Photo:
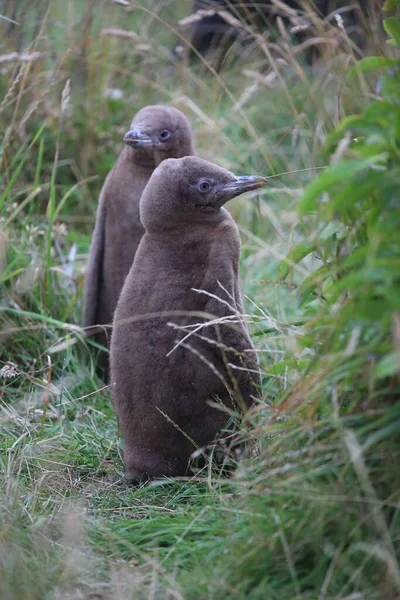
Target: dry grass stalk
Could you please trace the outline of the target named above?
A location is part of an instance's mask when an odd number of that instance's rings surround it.
[[[138,41],[137,40],[139,36],[136,32],[118,28],[104,28],[100,30],[100,35],[106,37],[114,37],[124,39],[129,39],[134,41]]]
[[[18,61],[23,62],[33,62],[43,57],[43,53],[36,51],[32,53],[23,53],[13,52],[8,54],[0,55],[0,65],[6,63]]]
[[[0,105],[0,114],[4,109],[5,107],[14,95],[21,80],[23,76],[25,70],[25,66],[21,65],[19,69],[17,74],[11,82],[11,84],[8,89]]]

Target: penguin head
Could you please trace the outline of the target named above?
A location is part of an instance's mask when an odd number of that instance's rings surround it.
[[[248,191],[254,190],[265,186],[268,182],[266,178],[257,176],[237,176],[225,169],[212,163],[193,156],[189,156],[179,159],[169,159],[162,162],[154,171],[142,195],[140,203],[140,214],[142,222],[147,231],[166,230],[182,225],[207,223],[211,224],[220,220],[221,209],[226,202]]]
[[[124,143],[133,149],[133,160],[139,162],[153,162],[154,166],[168,158],[178,158],[194,154],[191,130],[186,116],[180,111],[174,108],[160,105],[154,105],[145,107],[138,112],[131,123],[130,130],[124,135]]]

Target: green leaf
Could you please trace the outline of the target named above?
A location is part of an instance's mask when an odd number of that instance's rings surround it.
[[[342,137],[344,132],[354,129],[356,125],[365,123],[365,115],[350,115],[350,116],[343,118],[337,126],[335,130],[328,136],[327,141],[328,146],[333,143],[337,143]]]
[[[366,198],[376,190],[379,190],[379,186],[386,184],[381,172],[370,172],[365,179],[357,183],[356,187],[353,182],[350,182],[339,191],[332,200],[331,207],[332,214],[339,215],[345,211],[350,209],[359,202]]]
[[[396,16],[386,18],[383,22],[383,25],[387,33],[392,37],[396,44],[396,45],[400,45],[400,19]]]
[[[305,241],[298,244],[293,248],[290,251],[282,261],[279,267],[279,272],[282,279],[286,277],[290,270],[293,265],[298,263],[309,254],[314,250],[314,246],[310,241]]]
[[[399,6],[399,0],[385,0],[382,10],[384,11],[388,11],[393,9],[397,7],[395,6]]]
[[[321,288],[326,279],[330,277],[331,273],[325,264],[320,267],[308,276],[303,279],[299,287],[298,292],[299,302],[300,306],[304,306],[309,300],[313,301],[319,296],[321,292]]]
[[[374,373],[376,379],[380,379],[391,376],[395,374],[400,372],[400,352],[394,352],[387,355],[379,361],[375,368]]]
[[[400,311],[400,296],[398,292],[397,288],[393,288],[392,286],[380,286],[376,291],[383,296],[386,300],[390,306],[390,312],[396,312]]]
[[[355,75],[360,71],[365,72],[373,70],[392,66],[399,65],[400,61],[396,58],[382,57],[371,56],[373,57],[367,57],[359,61],[355,66],[350,69],[349,74],[350,77]]]
[[[311,182],[306,188],[303,196],[300,201],[299,208],[300,214],[303,216],[308,213],[316,210],[317,206],[316,200],[324,191],[328,191],[335,184],[348,180],[361,171],[372,165],[380,162],[386,158],[386,153],[376,155],[361,159],[343,160],[337,164],[330,166],[326,171]]]

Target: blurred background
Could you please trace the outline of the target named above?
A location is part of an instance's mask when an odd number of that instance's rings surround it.
[[[379,2],[352,3],[336,0],[309,2],[240,2],[174,1],[138,3],[106,0],[30,1],[3,0],[1,5],[2,53],[0,58],[2,99],[0,113],[3,135],[1,154],[7,225],[13,225],[9,244],[14,238],[28,268],[23,277],[12,278],[18,290],[31,287],[44,269],[47,291],[40,299],[53,317],[79,324],[82,278],[94,223],[99,192],[123,145],[122,139],[135,113],[148,103],[168,103],[184,111],[192,125],[198,155],[238,173],[255,173],[272,177],[268,190],[254,198],[239,199],[229,207],[240,225],[243,236],[243,281],[247,294],[260,293],[259,299],[278,317],[277,310],[290,310],[290,306],[275,307],[277,297],[288,290],[255,282],[272,280],[282,258],[289,251],[294,238],[308,233],[299,229],[295,208],[305,186],[327,162],[321,151],[330,132],[345,115],[362,110],[373,91],[362,74],[348,79],[349,71],[363,55],[382,52],[383,41]],[[59,301],[54,302],[53,291],[60,293]],[[32,300],[20,298],[21,306]]]

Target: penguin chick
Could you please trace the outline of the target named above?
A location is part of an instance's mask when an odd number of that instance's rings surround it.
[[[223,206],[227,201],[245,192],[264,186],[268,181],[261,177],[237,177],[225,169],[195,157],[166,160],[157,167],[143,193],[140,203],[140,217],[146,230],[123,288],[114,317],[110,359],[112,396],[124,442],[124,456],[127,478],[134,479],[185,475],[190,457],[197,447],[208,446],[227,423],[229,417],[224,407],[236,410],[238,406],[244,410],[259,396],[261,381],[257,358],[243,318],[243,306],[239,283],[240,238],[237,226]]]
[[[144,231],[139,214],[139,202],[143,191],[153,171],[160,162],[171,157],[178,158],[194,154],[190,125],[184,114],[175,108],[157,105],[144,107],[136,114],[124,139],[125,145],[114,167],[107,177],[101,190],[95,226],[86,271],[84,291],[83,325],[99,344],[108,347],[111,333],[110,327],[122,286],[131,266],[138,246]],[[108,352],[100,351],[98,358],[99,371],[106,379],[108,374]]]

